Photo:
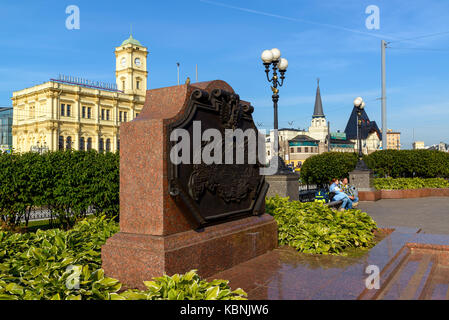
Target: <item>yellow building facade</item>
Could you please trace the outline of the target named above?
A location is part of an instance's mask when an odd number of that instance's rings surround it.
[[[401,149],[400,138],[401,133],[400,132],[396,132],[391,129],[388,129],[387,134],[387,149],[399,150]]]
[[[115,49],[116,65],[116,86],[95,85],[80,78],[67,77],[51,80],[42,84],[18,91],[13,92],[12,102],[13,108],[13,124],[12,128],[13,142],[13,149],[17,152],[26,152],[34,150],[38,147],[51,151],[71,149],[80,150],[117,151],[120,146],[119,128],[121,123],[133,120],[138,116],[143,107],[147,88],[147,49],[131,36]]]

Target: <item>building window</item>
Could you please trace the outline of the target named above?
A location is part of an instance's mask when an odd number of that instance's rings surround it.
[[[294,153],[294,148],[292,148],[294,147],[290,148],[290,152],[293,153]]]
[[[139,115],[139,113],[136,113],[136,119]]]
[[[140,89],[140,82],[138,79],[136,82],[136,89]]]
[[[104,140],[105,139],[101,138],[99,140],[99,148],[98,148],[100,153],[102,153],[104,150]]]
[[[101,109],[101,120],[104,120],[105,118],[105,110],[103,109]]]
[[[63,136],[59,136],[59,140],[58,149],[60,150],[64,150],[64,138]]]
[[[120,139],[117,139],[117,151],[121,150],[120,149]]]
[[[72,147],[72,139],[69,135],[66,139],[66,150],[70,150]]]
[[[107,139],[106,142],[106,152],[110,152],[111,150],[111,148],[110,139]]]
[[[127,112],[123,112],[124,120],[125,123],[127,120]]]
[[[125,82],[123,79],[122,84],[122,89],[124,92],[125,88]]]
[[[61,108],[60,112],[61,116],[64,116],[65,114],[65,104],[61,104]]]
[[[119,122],[122,122],[122,116],[123,112],[121,111],[119,111]]]
[[[300,153],[301,153],[301,147],[297,147],[297,152]]]
[[[269,157],[270,155],[270,151],[268,149],[267,154]]]
[[[88,151],[92,149],[92,138],[88,138],[87,141],[87,149]]]
[[[309,152],[308,149],[308,147],[305,147],[305,151],[303,152],[308,153]]]
[[[66,107],[66,116],[69,117],[70,117],[71,109],[71,105],[67,104]]]
[[[86,116],[86,108],[84,105],[82,108],[82,118],[85,118]]]
[[[106,110],[106,120],[110,120],[110,110]]]
[[[85,149],[85,141],[84,137],[81,137],[79,141],[79,149],[80,151],[84,151]]]
[[[87,118],[90,119],[91,117],[91,107],[88,107],[87,110]]]

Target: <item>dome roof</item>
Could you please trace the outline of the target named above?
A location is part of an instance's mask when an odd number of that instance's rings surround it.
[[[129,44],[130,44],[143,47],[141,43],[136,39],[132,38],[132,33],[129,38],[122,42],[121,46],[123,46]]]

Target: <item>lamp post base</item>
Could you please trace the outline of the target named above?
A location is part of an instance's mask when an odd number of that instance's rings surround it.
[[[365,162],[364,163],[363,159],[359,159],[355,168],[355,170],[370,170],[367,166]]]
[[[278,175],[290,175],[295,174],[291,169],[287,167],[283,159],[278,154],[277,159],[277,163],[278,165],[277,170],[275,174]]]

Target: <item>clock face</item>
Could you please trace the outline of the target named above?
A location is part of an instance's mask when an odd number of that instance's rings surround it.
[[[126,59],[124,56],[121,60],[121,65],[124,67],[126,64]]]
[[[135,61],[135,65],[137,66],[141,66],[141,62],[140,58],[136,58]]]

